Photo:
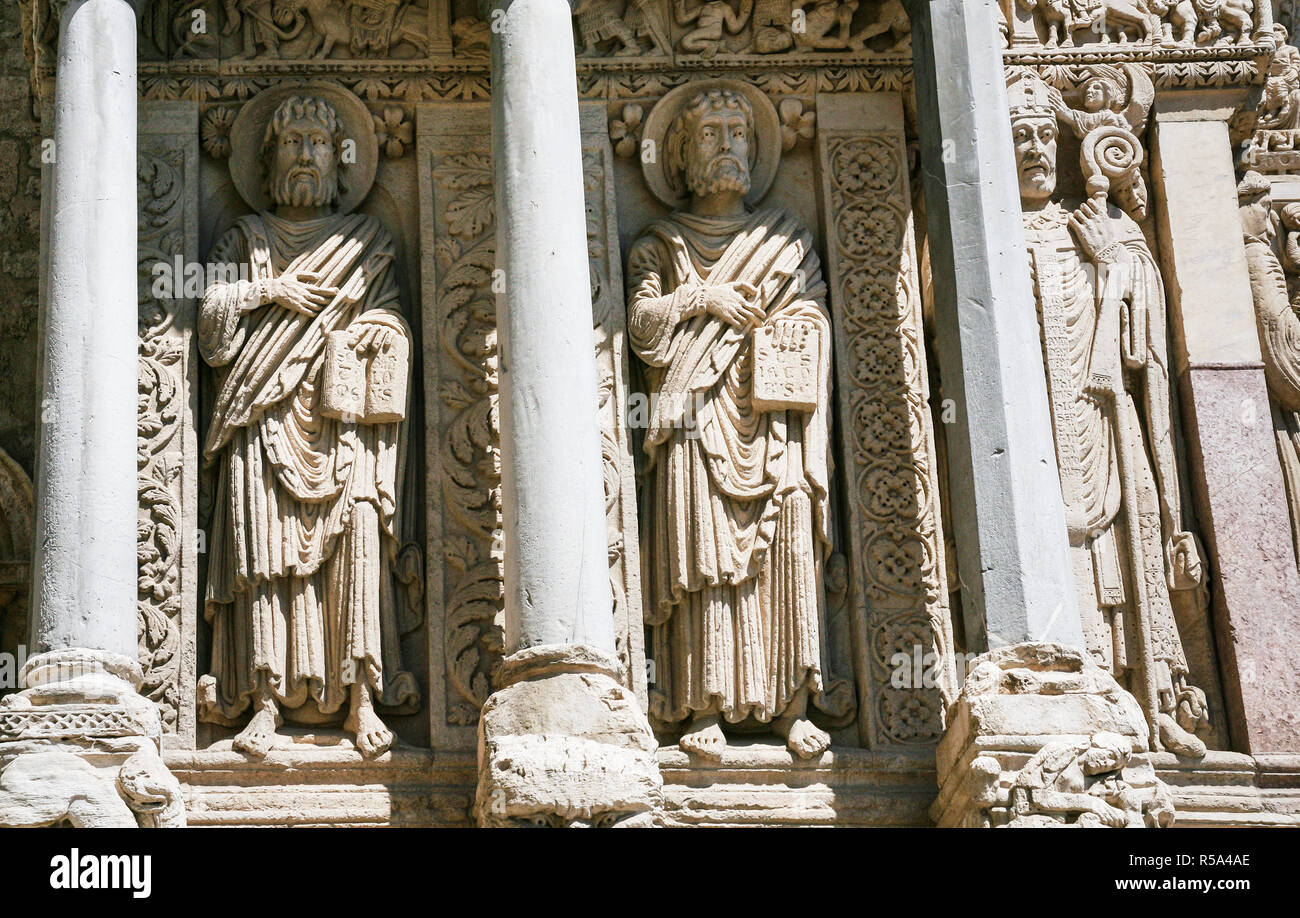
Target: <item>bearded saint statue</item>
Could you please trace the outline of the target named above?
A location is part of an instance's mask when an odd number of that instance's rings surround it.
[[[1024,224],[1042,334],[1050,406],[1072,558],[1086,641],[1094,658],[1137,696],[1161,745],[1180,754],[1204,756],[1206,746],[1195,734],[1208,728],[1204,693],[1189,682],[1189,670],[1174,615],[1169,591],[1203,590],[1204,575],[1196,542],[1184,523],[1174,445],[1164,293],[1158,266],[1137,223],[1103,196],[1066,205],[1057,194],[1058,99],[1053,89],[1034,76],[1016,76],[1008,87]]]
[[[251,707],[251,719],[234,740],[235,749],[264,756],[285,716],[302,723],[330,723],[348,702],[345,726],[365,757],[381,754],[395,741],[374,705],[408,706],[419,700],[415,680],[401,665],[390,562],[398,544],[398,492],[410,333],[399,312],[392,238],[374,217],[334,212],[340,192],[339,159],[344,127],[333,105],[317,96],[291,96],[277,106],[265,130],[262,150],[268,193],[276,209],[240,218],[212,249],[210,264],[243,266],[246,279],[210,282],[201,303],[198,330],[201,355],[219,374],[203,457],[217,469],[204,614],[212,629],[211,672],[199,681],[199,706],[204,720],[231,726]]]
[[[825,307],[825,287],[810,233],[794,216],[777,209],[750,212],[745,203],[757,150],[752,103],[740,92],[723,88],[700,91],[683,106],[668,130],[664,151],[666,176],[689,194],[689,209],[651,224],[632,247],[628,259],[630,341],[644,368],[653,407],[644,445],[649,458],[642,506],[652,660],[656,661],[651,711],[664,724],[685,724],[680,747],[703,758],[719,758],[726,744],[723,723],[773,730],[798,757],[815,757],[829,746],[829,736],[807,719],[808,701],[823,690],[821,573],[830,547],[828,512],[831,324]],[[769,381],[794,375],[802,393],[791,401],[766,390]],[[790,362],[783,371],[776,350]]]

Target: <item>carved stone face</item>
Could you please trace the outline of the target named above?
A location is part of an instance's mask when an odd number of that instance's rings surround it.
[[[1083,89],[1083,101],[1085,109],[1090,113],[1094,113],[1110,107],[1112,98],[1109,82],[1101,79],[1095,79],[1088,82]]]
[[[685,178],[688,189],[695,195],[707,195],[730,191],[744,196],[750,190],[751,182],[749,164],[752,127],[743,110],[729,108],[715,108],[702,115],[686,145]]]
[[[1022,205],[1044,202],[1055,192],[1057,180],[1057,148],[1058,126],[1053,116],[1031,116],[1013,120],[1013,139]]]
[[[1268,197],[1263,195],[1256,195],[1239,199],[1239,210],[1245,235],[1258,239],[1268,239],[1270,235],[1270,217],[1271,205]]]
[[[338,192],[337,153],[330,130],[318,119],[307,116],[289,120],[279,132],[272,155],[270,193],[277,205],[299,207],[322,206],[334,203]]]

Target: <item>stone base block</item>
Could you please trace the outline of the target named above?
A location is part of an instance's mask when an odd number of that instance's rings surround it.
[[[934,756],[922,748],[913,754],[878,752],[834,746],[814,761],[797,758],[783,746],[770,742],[729,741],[720,762],[706,764],[675,747],[660,748],[658,759],[664,782],[663,824],[670,827],[689,826],[743,827],[749,826],[929,827],[927,811],[935,796]]]
[[[509,657],[502,665],[499,689],[487,701],[479,722],[477,820],[484,826],[602,826],[654,824],[662,802],[661,780],[655,757],[657,744],[634,694],[618,680],[617,660],[590,647],[532,647]]]
[[[930,812],[938,826],[984,827],[1083,826],[1133,827],[1170,825],[1174,817],[1173,795],[1152,767],[1147,723],[1135,699],[1083,653],[1056,643],[1027,643],[996,649],[978,659],[949,713],[948,726],[937,752],[940,793]]]
[[[138,664],[119,656],[91,651],[68,650],[38,655],[25,664],[22,676],[26,689],[0,700],[0,826],[27,827],[66,825],[77,827],[180,827],[186,823],[180,785],[168,771],[159,754],[160,718],[155,706],[135,692],[141,682]]]
[[[291,744],[273,748],[262,760],[228,749],[212,748],[195,751],[171,750],[165,753],[166,764],[182,784],[189,826],[341,827],[472,827],[476,765],[472,752],[444,752],[398,747],[374,759],[365,759],[355,748]]]

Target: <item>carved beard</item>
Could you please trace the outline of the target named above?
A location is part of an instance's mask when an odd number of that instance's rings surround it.
[[[701,163],[698,157],[692,157],[688,163],[685,177],[688,189],[695,194],[704,196],[725,192],[735,192],[743,195],[748,193],[751,187],[751,182],[748,165],[743,159],[730,154],[719,154],[709,161]]]
[[[322,176],[319,170],[309,165],[295,165],[277,178],[272,187],[272,197],[277,205],[297,207],[315,207],[328,205],[336,199],[338,191],[337,173],[333,170],[329,171],[328,176]],[[300,181],[305,175],[307,182]]]

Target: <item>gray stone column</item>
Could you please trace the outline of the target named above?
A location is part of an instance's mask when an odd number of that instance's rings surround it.
[[[930,814],[939,826],[1054,825],[1058,815],[1018,812],[1010,789],[1035,755],[1113,755],[1130,793],[1128,811],[1096,806],[1097,812],[1069,814],[1072,821],[1134,826],[1167,824],[1174,811],[1148,760],[1149,729],[1139,704],[1087,654],[1077,602],[1047,394],[1042,347],[1025,241],[995,0],[911,0],[914,70],[942,394],[956,402],[956,418],[947,427],[950,486],[968,647],[987,646],[946,715],[946,730],[936,753],[940,792]]]
[[[507,653],[496,693],[487,701],[480,722],[478,812],[482,824],[613,824],[634,817],[643,822],[657,808],[660,783],[648,721],[623,679],[615,653],[612,600],[609,578],[576,75],[570,4],[565,0],[494,0],[480,5],[491,29],[493,142],[497,213],[498,329],[503,538]]]
[[[1223,690],[1234,748],[1252,753],[1300,753],[1300,722],[1293,716],[1300,702],[1300,653],[1294,636],[1300,632],[1300,591],[1282,470],[1278,457],[1246,257],[1242,246],[1235,178],[1228,127],[1234,100],[1213,92],[1174,94],[1159,100],[1152,135],[1152,173],[1164,271],[1170,298],[1174,366],[1182,398],[1192,491],[1212,571],[1214,630],[1222,662]]]
[[[178,786],[158,758],[159,714],[153,704],[135,693],[142,676],[136,657],[136,394],[137,390],[136,147],[136,14],[127,0],[71,0],[63,15],[59,33],[54,120],[55,159],[51,194],[42,415],[36,496],[37,508],[31,657],[22,671],[24,689],[0,704],[0,824],[39,825],[67,821],[82,825],[183,824]]]
[[[1050,418],[1036,310],[1025,246],[994,0],[911,0],[915,86],[943,399],[955,400],[955,420],[947,426],[950,488],[968,646],[975,648],[1031,641],[1056,641],[1082,649],[1083,644]]]

